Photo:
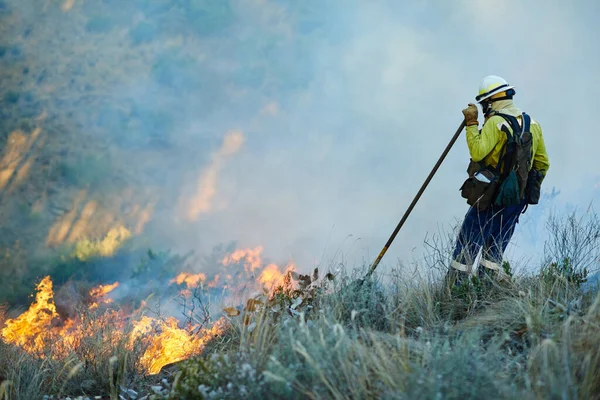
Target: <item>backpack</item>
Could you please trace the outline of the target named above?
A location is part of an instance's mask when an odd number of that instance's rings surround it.
[[[526,113],[522,113],[522,127],[518,122],[517,118],[510,115],[499,113],[494,114],[506,119],[512,130],[512,132],[504,123],[500,129],[507,135],[507,141],[503,149],[503,153],[496,168],[499,175],[499,187],[494,204],[498,206],[506,206],[517,205],[521,203],[525,197],[529,174],[532,164],[532,135],[530,131],[531,119]]]

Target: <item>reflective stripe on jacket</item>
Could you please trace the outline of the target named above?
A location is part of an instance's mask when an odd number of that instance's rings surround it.
[[[507,140],[506,134],[501,129],[502,125],[505,125],[512,131],[507,121],[501,117],[496,115],[490,117],[484,124],[482,129],[479,132],[478,125],[466,126],[466,138],[471,158],[475,162],[483,161],[486,165],[497,167],[500,157],[502,149]],[[532,119],[530,129],[532,136],[532,167],[545,175],[550,167],[549,160],[542,133],[542,128],[537,122]],[[517,118],[521,123],[521,117]]]

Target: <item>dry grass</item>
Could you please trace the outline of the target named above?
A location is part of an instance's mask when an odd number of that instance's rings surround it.
[[[569,296],[579,305],[563,309],[556,306],[558,298],[565,298],[555,286],[562,286],[561,277],[552,283],[529,277],[519,277],[510,285],[478,298],[479,306],[468,305],[471,311],[467,318],[456,320],[464,311],[465,303],[449,296],[441,285],[424,281],[418,282],[400,298],[396,292],[384,291],[388,323],[383,330],[363,325],[359,319],[357,310],[348,310],[352,318],[348,320],[338,318],[351,303],[340,301],[341,296],[348,296],[339,287],[325,296],[311,308],[299,307],[299,315],[283,317],[269,308],[256,312],[249,321],[233,318],[230,337],[206,351],[203,357],[182,363],[169,398],[185,398],[214,395],[218,398],[311,398],[315,399],[402,398],[519,398],[527,399],[560,398],[599,399],[600,322],[598,310],[600,295],[584,292],[572,287]],[[381,307],[364,311],[375,315],[381,312]]]
[[[253,302],[242,315],[232,317],[228,329],[205,348],[203,355],[170,367],[160,377],[146,378],[139,364],[143,348],[131,349],[125,341],[113,341],[115,325],[96,316],[84,328],[88,331],[65,357],[59,342],[49,343],[40,357],[0,342],[0,374],[3,382],[0,393],[6,399],[41,398],[44,394],[67,395],[124,395],[120,386],[150,395],[150,384],[161,385],[156,398],[195,398],[212,395],[218,398],[324,398],[345,399],[368,398],[561,398],[594,399],[600,395],[600,298],[598,292],[583,291],[564,277],[523,276],[515,278],[511,284],[459,298],[429,276],[413,275],[407,280],[397,273],[391,282],[367,284],[364,292],[349,292],[352,279],[339,276],[332,282],[317,280],[306,289],[295,292],[285,290],[270,299],[269,307]],[[159,378],[172,376],[161,384]]]

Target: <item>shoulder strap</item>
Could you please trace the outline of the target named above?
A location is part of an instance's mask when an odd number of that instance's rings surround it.
[[[497,112],[498,113],[494,114],[499,116],[506,120],[509,124],[512,130],[512,133],[504,124],[501,129],[501,130],[506,133],[507,137],[509,140],[514,136],[520,137],[522,133],[522,128],[519,124],[517,118],[511,115],[501,113]]]
[[[531,117],[527,114],[524,111],[522,115],[523,123],[523,127],[522,132],[530,132],[531,121]]]
[[[515,134],[518,138],[522,137],[523,133],[530,132],[531,121],[531,117],[527,113],[523,112],[521,118],[522,116],[522,125],[520,125],[515,117],[510,115],[499,113],[494,114],[500,116],[503,118],[509,123],[512,129],[513,134]],[[503,125],[503,131],[509,135],[511,134],[506,130]]]
[[[510,130],[506,125],[502,125],[501,130],[507,135],[507,140],[501,151],[501,152],[497,168],[500,175],[500,180],[503,181],[508,175],[516,163],[516,147],[520,140],[525,130],[526,121],[523,113],[523,128],[518,122],[517,118],[511,115],[496,112],[495,114],[501,117],[507,121],[511,128]]]

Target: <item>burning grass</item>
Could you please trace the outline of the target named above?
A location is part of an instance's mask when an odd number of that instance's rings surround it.
[[[222,320],[208,329],[195,326],[181,328],[175,318],[162,319],[146,316],[137,311],[128,314],[122,309],[107,308],[112,302],[106,297],[118,284],[100,286],[91,290],[88,298],[77,307],[78,313],[70,318],[65,318],[58,313],[54,298],[53,282],[46,276],[37,286],[35,299],[27,311],[14,318],[4,320],[0,334],[0,357],[3,365],[0,369],[1,380],[12,383],[7,393],[14,393],[16,398],[42,398],[34,394],[31,384],[54,394],[67,392],[108,393],[115,391],[114,379],[122,385],[139,384],[146,380],[145,376],[158,374],[164,366],[200,353],[205,343],[223,330]]]
[[[99,308],[100,304],[109,304],[113,301],[105,297],[119,284],[100,286],[91,290],[87,304],[81,304],[85,311],[81,311],[73,318],[66,319],[60,316],[54,301],[53,284],[49,277],[45,277],[37,286],[35,300],[27,310],[16,318],[6,320],[0,334],[5,343],[14,345],[33,355],[42,359],[49,358],[56,360],[64,360],[81,349],[85,341],[93,337],[108,348],[114,348],[124,344],[125,350],[131,351],[139,345],[144,349],[139,359],[140,371],[156,375],[165,365],[182,360],[200,352],[207,340],[220,333],[223,328],[223,323],[219,321],[209,329],[193,326],[183,329],[178,326],[179,321],[174,318],[161,319],[140,315],[137,311],[127,315],[120,310]]]
[[[228,330],[225,318],[210,318],[209,305],[203,303],[203,289],[205,285],[215,291],[217,285],[235,287],[244,290],[257,290],[264,284],[276,284],[285,274],[274,264],[263,263],[257,250],[250,261],[242,258],[222,263],[233,273],[237,270],[244,275],[244,284],[233,284],[231,276],[220,282],[218,274],[208,282],[205,274],[182,272],[169,281],[168,292],[184,300],[184,318],[165,317],[156,312],[154,317],[146,314],[150,308],[144,300],[135,307],[131,304],[115,301],[111,296],[120,286],[119,282],[86,289],[85,285],[65,285],[57,293],[50,277],[44,277],[35,287],[35,296],[28,309],[21,313],[8,316],[5,307],[0,308],[0,381],[4,382],[3,396],[7,398],[41,398],[43,394],[79,393],[103,395],[107,393],[132,398],[126,390],[121,394],[121,388],[140,387],[150,390],[150,383],[158,383],[168,372],[161,372],[164,368],[201,353],[208,344]],[[245,310],[254,312],[259,301],[252,299],[254,306]],[[206,314],[200,316],[195,314],[195,306]]]

